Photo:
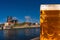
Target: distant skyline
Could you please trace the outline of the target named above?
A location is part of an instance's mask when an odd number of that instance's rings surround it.
[[[18,18],[19,22],[23,22],[26,21],[25,18],[25,16],[30,16],[34,21],[31,22],[35,22],[37,19],[39,22],[40,10],[40,4],[39,0],[0,0],[0,23],[2,23],[6,22],[6,20],[7,16],[11,16],[16,17]]]

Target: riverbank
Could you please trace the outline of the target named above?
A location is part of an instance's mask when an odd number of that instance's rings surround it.
[[[15,28],[31,28],[36,27],[36,28],[41,26],[19,26],[17,27],[12,27]]]
[[[18,26],[16,27],[11,27],[13,28],[7,27],[9,28],[2,28],[1,26],[0,30],[9,29],[16,29],[27,28],[40,28],[40,26]]]

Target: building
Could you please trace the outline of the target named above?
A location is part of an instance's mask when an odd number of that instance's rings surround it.
[[[18,21],[15,17],[9,16],[7,18],[7,22],[16,24]]]
[[[7,22],[12,22],[12,16],[8,16],[7,18]]]

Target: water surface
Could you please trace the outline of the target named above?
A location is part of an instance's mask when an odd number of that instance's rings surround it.
[[[0,30],[0,40],[29,40],[33,38],[38,37],[40,34],[40,28],[39,27],[37,28],[24,28],[14,29],[4,30]]]

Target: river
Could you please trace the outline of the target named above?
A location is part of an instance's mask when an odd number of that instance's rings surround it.
[[[40,28],[38,26],[37,28],[35,27],[31,28],[24,28],[14,29],[4,30],[0,30],[0,40],[28,40],[32,39],[36,37],[39,37],[40,33]]]

